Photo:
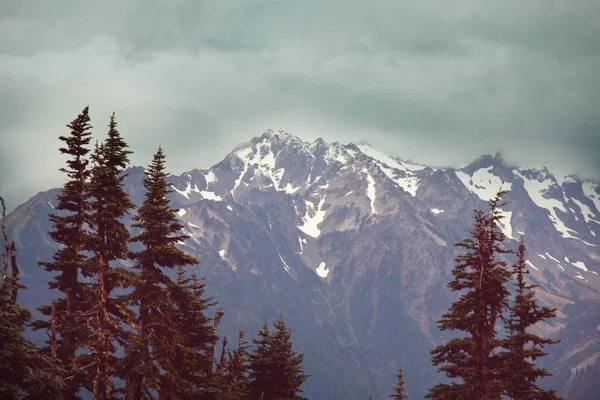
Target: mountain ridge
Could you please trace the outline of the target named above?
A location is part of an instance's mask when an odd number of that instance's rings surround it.
[[[219,162],[206,169],[195,168],[170,178],[174,191],[169,195],[190,238],[181,244],[182,248],[201,259],[208,290],[225,307],[224,332],[229,333],[242,324],[252,329],[281,311],[288,315],[299,346],[307,356],[307,368],[313,376],[307,383],[307,392],[313,399],[348,398],[357,394],[383,396],[391,386],[397,362],[414,365],[414,370],[405,370],[409,394],[418,397],[438,379],[426,353],[446,336],[437,331],[435,323],[454,297],[446,287],[457,251],[452,245],[462,239],[471,223],[472,209],[486,208],[486,197],[495,195],[501,185],[507,190],[504,228],[508,247],[515,247],[521,234],[525,235],[532,281],[541,285],[537,294],[542,302],[560,309],[554,322],[536,327],[544,334],[557,335],[580,326],[569,305],[592,311],[600,297],[600,241],[600,184],[569,178],[556,179],[547,168],[532,169],[505,165],[501,155],[484,155],[463,168],[434,168],[391,157],[365,144],[328,143],[321,139],[308,143],[288,133],[269,131],[237,146]],[[53,296],[44,286],[48,276],[33,267],[37,261],[50,259],[54,246],[47,238],[48,216],[59,188],[39,193],[8,215],[7,225],[19,248],[29,290],[24,293],[26,304],[32,308]],[[589,354],[572,350],[585,345],[594,349],[593,334],[576,340],[555,357],[563,361],[554,366],[563,390],[568,391],[572,381],[569,363],[598,365],[590,361],[600,349]],[[143,167],[130,167],[124,186],[136,205],[143,200]],[[316,356],[325,351],[328,355],[325,362]]]

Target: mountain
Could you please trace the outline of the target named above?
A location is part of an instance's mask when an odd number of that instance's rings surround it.
[[[431,365],[429,351],[448,336],[437,331],[436,322],[455,297],[447,288],[457,251],[453,244],[463,239],[471,226],[473,209],[487,207],[486,203],[502,186],[508,203],[503,209],[506,246],[516,248],[520,236],[525,236],[531,279],[540,286],[536,293],[541,303],[559,308],[557,319],[536,327],[541,333],[562,339],[562,343],[551,350],[547,366],[557,375],[547,381],[574,400],[588,387],[595,390],[588,377],[600,371],[600,275],[600,184],[573,176],[555,177],[545,166],[525,167],[507,165],[500,154],[483,156],[463,168],[433,168],[391,157],[365,144],[327,143],[320,138],[310,144],[284,131],[269,131],[233,149],[222,161],[208,169],[195,169],[171,178],[175,191],[169,196],[191,238],[179,245],[202,261],[196,270],[206,278],[207,288],[225,310],[221,333],[231,334],[238,328],[248,328],[248,335],[254,335],[265,318],[271,320],[281,313],[294,332],[295,347],[305,355],[305,371],[311,375],[304,388],[310,399],[333,399],[385,398],[391,391],[399,364],[403,365],[408,395],[419,399],[440,377]],[[46,288],[47,276],[35,262],[51,258],[55,245],[45,234],[50,226],[47,217],[56,202],[57,188],[38,194],[12,212],[7,219],[8,234],[17,242],[26,289],[20,301],[32,308],[49,301],[53,294]],[[129,168],[125,187],[137,205],[143,200],[143,167]]]

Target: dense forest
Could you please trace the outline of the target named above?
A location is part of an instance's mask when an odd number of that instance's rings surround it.
[[[88,106],[68,125],[69,135],[58,137],[64,146],[58,150],[69,158],[61,171],[66,177],[55,213],[49,216],[53,228],[47,234],[59,246],[52,259],[27,268],[43,268],[54,277],[47,285],[56,292],[55,300],[39,309],[40,320],[17,302],[20,289],[17,249],[5,230],[5,208],[3,199],[1,222],[4,247],[0,296],[0,399],[76,399],[92,395],[96,399],[130,399],[301,400],[303,383],[311,377],[303,372],[303,355],[293,350],[292,334],[282,315],[273,322],[265,321],[255,338],[248,340],[246,330],[239,330],[236,343],[231,347],[227,336],[220,337],[218,324],[226,311],[218,307],[217,300],[206,296],[204,280],[194,272],[200,261],[182,251],[177,245],[188,236],[181,234],[183,227],[167,197],[170,192],[164,151],[159,146],[144,174],[145,199],[137,210],[122,185],[131,152],[118,130],[114,114],[110,118],[106,139],[91,146],[92,136]],[[526,247],[522,238],[517,252],[503,247],[504,235],[500,226],[503,190],[489,204],[490,210],[475,210],[469,237],[456,244],[464,252],[456,258],[449,289],[459,295],[437,324],[441,331],[456,331],[457,335],[431,352],[432,362],[446,379],[430,389],[426,399],[560,399],[554,391],[542,389],[535,382],[550,373],[536,366],[536,360],[546,355],[544,348],[556,342],[533,334],[529,328],[541,321],[553,318],[556,310],[540,306],[534,296],[536,286],[527,282]],[[398,365],[396,386],[390,389],[390,399],[406,399],[402,367]],[[47,341],[40,345],[26,339],[23,332],[29,327],[47,334]],[[131,228],[122,222],[125,215],[134,215]]]

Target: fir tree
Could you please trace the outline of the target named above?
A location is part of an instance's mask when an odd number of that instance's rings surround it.
[[[403,372],[401,366],[398,371],[397,378],[397,383],[395,387],[394,388],[394,393],[389,396],[387,396],[395,400],[401,400],[409,397],[408,396],[408,395],[404,393],[404,385]]]
[[[266,321],[260,331],[258,339],[253,340],[256,346],[255,350],[250,354],[248,392],[246,398],[253,400],[261,399],[261,395],[266,400],[297,400],[306,399],[299,395],[300,388],[309,375],[304,374],[302,368],[303,354],[297,354],[292,350],[291,331],[286,326],[281,315],[273,324],[274,331],[272,333]]]
[[[534,290],[538,285],[526,283],[525,277],[529,272],[526,266],[525,255],[526,247],[522,238],[518,250],[518,260],[513,266],[513,274],[516,280],[516,296],[513,305],[510,309],[507,325],[509,336],[504,345],[506,349],[505,357],[505,373],[504,380],[506,384],[505,395],[512,399],[527,400],[555,400],[559,399],[554,390],[545,390],[538,387],[535,382],[537,378],[552,375],[545,369],[535,367],[536,359],[547,355],[541,348],[560,341],[542,338],[526,330],[537,323],[556,316],[556,309],[539,306],[534,296]]]
[[[54,302],[54,320],[36,321],[34,329],[44,329],[49,333],[54,322],[54,335],[58,337],[55,342],[57,358],[61,361],[65,374],[62,378],[65,384],[64,398],[74,399],[82,386],[83,372],[78,368],[75,353],[81,346],[81,340],[87,336],[85,319],[81,318],[84,286],[78,278],[84,262],[85,220],[89,205],[87,198],[87,190],[89,175],[87,155],[91,132],[89,110],[86,106],[81,113],[67,126],[70,130],[70,136],[60,136],[59,139],[65,143],[65,147],[60,147],[59,152],[70,156],[66,168],[60,169],[68,178],[58,199],[56,211],[62,211],[62,215],[50,214],[50,218],[53,228],[48,233],[51,238],[62,246],[55,253],[51,262],[39,262],[47,271],[55,274],[49,284],[49,288],[58,290],[63,296]],[[40,308],[41,313],[47,317],[51,317],[52,307],[48,305]]]
[[[225,366],[225,370],[222,376],[223,382],[223,391],[221,395],[221,400],[243,400],[248,382],[247,374],[248,370],[249,354],[248,350],[250,345],[246,339],[244,330],[238,331],[238,344],[235,350],[227,352],[227,360]]]
[[[206,315],[208,308],[215,305],[212,298],[204,298],[205,286],[194,272],[188,277],[180,265],[177,272],[177,284],[170,287],[170,293],[174,306],[174,325],[177,330],[174,367],[179,380],[182,384],[184,398],[193,399],[213,399],[218,393],[213,369],[214,363],[214,344],[219,340],[215,330],[219,320],[223,314],[221,310],[217,310],[212,320]]]
[[[64,375],[57,361],[47,355],[42,354],[35,344],[24,337],[24,330],[32,318],[30,311],[16,302],[19,289],[24,288],[19,282],[19,271],[16,260],[16,251],[14,242],[10,242],[5,228],[5,202],[0,196],[0,203],[2,210],[0,224],[4,249],[2,260],[2,276],[0,286],[0,398],[9,400],[24,399],[36,400],[47,399],[63,399],[63,387],[59,377]]]
[[[487,214],[480,210],[474,212],[474,227],[470,232],[471,236],[455,245],[467,249],[466,254],[459,255],[456,259],[456,265],[453,270],[454,280],[447,285],[454,291],[459,291],[463,293],[451,306],[449,310],[437,323],[440,330],[455,330],[464,332],[465,336],[453,339],[431,351],[432,362],[453,381],[449,384],[438,384],[431,389],[425,398],[438,399],[471,399],[484,400],[499,399],[503,388],[500,378],[502,370],[502,363],[497,351],[502,342],[497,336],[496,324],[508,306],[509,293],[506,285],[512,273],[507,269],[507,262],[498,260],[499,254],[512,252],[503,248],[502,243],[505,237],[499,227],[499,220],[503,218],[498,208],[505,204],[500,202],[504,192],[500,192],[490,203],[491,213]]]
[[[152,398],[150,393],[155,392],[161,397],[175,397],[188,386],[178,374],[175,361],[176,348],[179,344],[174,340],[181,336],[176,321],[174,300],[169,291],[175,284],[164,271],[199,263],[197,259],[182,252],[175,244],[189,237],[178,233],[185,227],[177,219],[175,209],[171,208],[167,195],[170,191],[166,179],[164,154],[160,146],[147,170],[144,182],[146,196],[135,217],[133,227],[142,231],[130,241],[142,243],[143,249],[132,256],[135,261],[134,268],[139,271],[134,284],[133,291],[125,297],[131,306],[138,306],[138,316],[136,322],[137,332],[129,346],[125,360],[127,373],[125,390],[128,399]]]
[[[86,270],[94,274],[93,299],[91,325],[93,334],[86,346],[91,350],[90,354],[94,367],[92,390],[95,398],[100,400],[108,398],[113,385],[111,379],[114,374],[116,363],[114,353],[118,344],[123,345],[125,341],[125,335],[122,324],[126,323],[131,324],[131,313],[122,303],[110,295],[114,289],[129,285],[133,278],[132,273],[123,268],[110,265],[114,262],[127,259],[129,232],[121,220],[134,206],[123,187],[124,171],[128,164],[128,147],[116,129],[116,122],[113,114],[110,119],[108,136],[101,146],[97,145],[93,157],[94,165],[92,169],[89,190],[91,210],[87,220],[94,231],[88,237],[86,248],[94,254],[86,265]]]

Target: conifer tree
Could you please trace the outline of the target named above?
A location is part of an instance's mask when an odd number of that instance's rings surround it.
[[[494,199],[490,201],[491,212],[487,214],[477,209],[474,214],[474,227],[470,232],[471,236],[455,245],[466,249],[466,253],[458,256],[453,270],[454,280],[447,284],[451,289],[463,293],[437,323],[440,330],[455,330],[464,332],[465,336],[453,339],[432,350],[432,362],[453,381],[449,384],[438,384],[431,389],[425,398],[438,399],[469,399],[486,400],[499,399],[503,388],[501,379],[502,363],[497,351],[502,342],[497,335],[496,324],[508,306],[509,293],[506,285],[512,273],[507,269],[507,262],[499,260],[498,256],[503,253],[512,253],[501,245],[505,237],[499,227],[499,220],[503,217],[498,209],[505,204],[500,201],[504,192],[499,192]]]
[[[85,258],[83,254],[86,234],[85,227],[85,220],[89,205],[87,198],[87,190],[90,172],[88,166],[87,154],[91,151],[87,148],[90,141],[90,125],[89,108],[85,107],[81,113],[67,126],[70,130],[70,135],[58,137],[66,146],[60,148],[59,152],[70,156],[66,167],[59,170],[68,176],[55,208],[60,214],[49,214],[53,228],[48,233],[51,238],[62,246],[55,253],[51,262],[40,262],[47,272],[55,273],[48,287],[57,290],[64,296],[56,299],[54,310],[54,333],[57,338],[55,343],[57,356],[61,363],[66,375],[62,377],[65,385],[63,394],[65,398],[74,399],[81,388],[83,376],[77,365],[75,354],[76,350],[81,347],[81,342],[87,335],[85,319],[81,318],[84,286],[77,278],[82,269]],[[49,334],[51,320],[35,321],[33,327],[37,329],[45,329]],[[47,317],[51,316],[52,308],[49,304],[40,308],[41,313]]]
[[[248,350],[250,345],[246,339],[244,329],[238,332],[238,343],[236,349],[227,352],[227,361],[225,365],[225,370],[223,374],[223,391],[221,395],[221,400],[243,400],[248,382],[247,374],[248,368],[249,354]]]
[[[404,393],[405,389],[404,387],[404,383],[402,367],[400,367],[398,371],[397,378],[397,383],[395,387],[394,388],[394,393],[389,396],[387,396],[395,400],[402,400],[409,397],[408,396],[408,395]]]
[[[131,324],[131,312],[119,301],[110,295],[114,289],[127,286],[133,278],[132,273],[123,268],[112,265],[115,261],[127,259],[129,233],[121,219],[135,206],[123,188],[124,170],[128,164],[128,156],[131,152],[127,150],[127,145],[116,128],[114,112],[110,119],[108,135],[102,145],[96,147],[93,157],[94,165],[91,172],[90,187],[89,191],[91,211],[86,219],[94,231],[88,237],[86,248],[94,254],[86,265],[86,270],[94,274],[92,315],[91,326],[93,332],[87,344],[94,367],[92,389],[95,399],[102,400],[108,398],[113,385],[111,379],[115,372],[116,362],[114,354],[117,344],[124,344],[126,334],[123,330],[123,323]]]
[[[527,400],[555,400],[559,399],[554,390],[545,390],[538,387],[535,382],[537,378],[552,375],[546,369],[536,368],[535,363],[537,359],[546,355],[542,348],[547,345],[558,343],[559,341],[543,338],[526,330],[539,322],[556,316],[556,309],[539,306],[534,296],[534,290],[538,285],[526,283],[525,278],[529,272],[526,266],[525,252],[526,247],[522,238],[518,250],[518,261],[513,264],[513,272],[516,282],[516,297],[510,311],[507,325],[509,336],[504,345],[506,349],[505,355],[505,375],[503,379],[506,384],[505,395],[512,399]]]
[[[174,300],[170,293],[176,283],[166,275],[164,271],[200,263],[195,258],[182,252],[175,244],[189,237],[180,233],[184,226],[177,220],[175,209],[171,208],[167,195],[170,191],[166,179],[164,154],[160,146],[145,174],[144,185],[146,192],[145,199],[134,219],[133,228],[138,228],[142,231],[129,241],[142,243],[143,249],[131,256],[135,261],[134,268],[139,271],[134,283],[132,292],[124,297],[131,306],[137,306],[136,333],[128,347],[125,361],[127,374],[125,391],[128,399],[151,398],[150,392],[155,392],[161,397],[177,397],[181,391],[189,387],[178,374],[175,357],[179,343],[174,339],[183,338],[176,320]]]
[[[57,360],[41,352],[34,343],[24,338],[24,330],[32,318],[31,312],[16,302],[19,289],[24,288],[19,282],[19,270],[16,260],[16,251],[14,242],[10,242],[5,228],[5,202],[0,196],[0,205],[2,209],[0,224],[4,249],[2,260],[2,275],[0,285],[0,398],[8,400],[27,399],[33,400],[50,399],[61,399],[63,391],[62,381],[58,378],[64,375]]]
[[[218,339],[215,327],[223,314],[221,310],[217,310],[212,320],[206,315],[208,308],[215,305],[212,298],[204,298],[205,284],[193,273],[187,277],[182,266],[178,266],[177,283],[170,288],[170,295],[174,303],[174,325],[177,330],[174,367],[179,380],[183,382],[184,398],[195,399],[213,399],[218,393],[213,369],[214,363],[214,344]]]
[[[300,388],[309,375],[304,374],[302,368],[303,354],[297,354],[292,350],[291,330],[287,328],[281,315],[273,324],[274,331],[270,330],[266,321],[260,330],[257,339],[252,340],[256,346],[255,350],[250,354],[248,391],[246,398],[250,400],[258,400],[263,396],[264,400],[300,400],[305,398],[299,395]]]

